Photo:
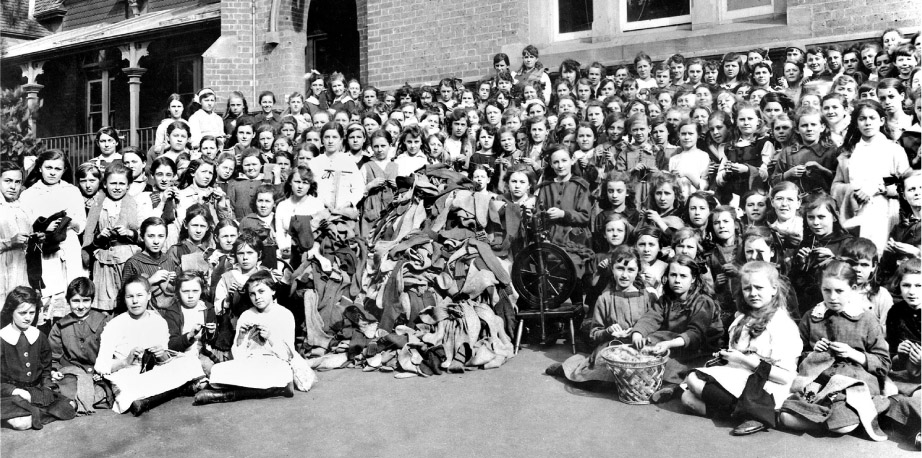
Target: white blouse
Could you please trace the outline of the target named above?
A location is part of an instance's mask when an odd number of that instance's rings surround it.
[[[107,323],[101,336],[100,346],[98,356],[94,367],[97,372],[105,374],[111,373],[114,359],[125,360],[135,348],[149,348],[158,346],[164,349],[168,349],[169,332],[167,323],[160,315],[148,309],[143,317],[135,319],[127,312],[120,314]]]

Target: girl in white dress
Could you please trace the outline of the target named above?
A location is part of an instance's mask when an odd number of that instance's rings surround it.
[[[169,332],[167,323],[159,314],[148,307],[150,299],[150,284],[142,277],[134,277],[126,281],[122,294],[122,299],[127,307],[127,312],[120,314],[107,323],[102,333],[95,371],[112,382],[116,398],[112,409],[120,414],[130,410],[136,416],[183,393],[187,388],[188,383],[205,376],[197,357],[168,351]],[[151,357],[156,359],[156,365],[146,370],[141,367]]]
[[[788,287],[773,264],[762,261],[753,261],[745,264],[740,270],[742,300],[740,309],[729,329],[729,347],[716,353],[716,364],[696,370],[688,375],[685,381],[687,388],[682,397],[683,404],[693,413],[704,416],[721,416],[732,413],[746,421],[732,431],[735,436],[749,434],[775,426],[775,412],[789,395],[791,385],[797,373],[797,361],[803,346],[798,328],[787,312],[786,300]],[[752,399],[741,400],[750,378],[756,372],[765,379],[763,388],[771,397],[773,405],[760,410],[750,408]]]
[[[290,311],[278,304],[275,298],[276,282],[269,271],[260,271],[250,276],[244,287],[252,307],[242,313],[237,323],[232,352],[235,359],[216,364],[212,369],[208,388],[196,393],[194,405],[233,401],[249,398],[261,398],[279,396],[292,397],[292,370],[289,364],[293,353],[295,322]]]
[[[26,210],[19,199],[23,180],[23,170],[11,161],[3,161],[0,165],[0,214],[0,265],[4,265],[4,275],[0,276],[0,297],[4,297],[17,286],[28,286],[25,248],[32,233],[32,225]]]
[[[65,153],[60,150],[54,149],[46,151],[40,155],[25,184],[27,188],[20,197],[21,206],[29,212],[30,223],[41,217],[46,218],[63,211],[69,220],[65,233],[65,238],[59,245],[59,249],[53,251],[45,250],[41,256],[41,279],[43,283],[41,290],[43,305],[39,320],[39,324],[54,317],[64,317],[69,311],[64,295],[67,286],[74,278],[90,276],[82,263],[81,246],[78,235],[84,231],[86,223],[85,201],[77,187],[63,180],[70,172]],[[63,219],[56,219],[45,228],[46,233],[54,232]]]
[[[839,160],[839,164],[832,185],[831,194],[841,206],[840,213],[843,219],[842,226],[847,229],[860,226],[860,236],[872,240],[882,255],[891,230],[899,221],[899,205],[895,183],[887,186],[885,179],[901,175],[910,169],[905,151],[897,144],[889,139],[885,133],[886,113],[881,104],[873,100],[859,100],[855,104],[850,125],[847,130]]]

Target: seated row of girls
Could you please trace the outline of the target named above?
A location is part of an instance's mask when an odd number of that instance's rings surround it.
[[[746,266],[742,269],[742,311],[731,329],[730,349],[718,353],[726,365],[700,369],[689,376],[683,402],[695,414],[711,416],[732,416],[744,421],[733,433],[740,435],[751,434],[779,424],[791,429],[824,430],[840,434],[852,432],[860,426],[874,441],[886,438],[877,426],[876,418],[879,412],[901,425],[919,430],[919,343],[918,314],[921,303],[922,273],[919,258],[913,258],[901,266],[896,279],[904,299],[892,307],[883,327],[861,290],[860,273],[849,265],[862,263],[834,261],[825,267],[820,280],[823,300],[799,321],[799,337],[789,335],[793,327],[783,305],[787,284],[770,265],[762,263],[761,273]],[[896,389],[884,389],[889,380],[895,381]],[[765,391],[774,402],[764,400]]]
[[[179,395],[190,395],[205,387],[215,361],[212,353],[218,332],[214,309],[207,300],[207,285],[203,274],[186,270],[175,279],[176,299],[167,307],[158,311],[148,306],[151,300],[149,283],[141,277],[129,277],[123,290],[123,298],[128,311],[109,321],[104,313],[88,309],[94,294],[92,284],[86,278],[73,281],[68,293],[73,309],[72,316],[58,322],[52,330],[52,346],[56,371],[52,373],[55,379],[62,379],[66,393],[72,393],[81,413],[91,413],[101,394],[96,394],[94,385],[104,378],[110,382],[115,393],[113,409],[120,413],[130,410],[135,416]],[[295,331],[290,312],[281,308],[270,293],[267,302],[249,298],[259,311],[271,308],[274,314],[282,313],[282,326],[270,321],[248,324],[260,328],[261,334],[250,337],[265,342],[270,332],[282,339],[284,329]],[[291,397],[290,386],[282,382],[277,390],[263,390],[251,381],[260,379],[259,375],[250,375],[247,381],[234,381],[235,376],[219,375],[216,379],[227,385],[257,389],[232,394],[238,398],[283,395]],[[231,345],[234,358],[246,359],[250,348],[240,342],[247,340],[238,337]],[[289,352],[292,336],[279,355],[286,361],[292,356]],[[265,282],[274,291],[275,281],[269,272],[263,272]],[[243,268],[247,267],[244,247],[239,256]],[[246,369],[243,373],[266,375],[264,370],[252,372]],[[291,372],[286,362],[287,377],[290,383]],[[156,359],[148,363],[148,356]]]
[[[98,354],[93,370],[112,384],[115,396],[112,409],[120,414],[130,410],[136,416],[187,391],[191,382],[201,379],[205,375],[197,356],[169,350],[170,330],[167,321],[151,307],[151,286],[144,277],[134,276],[126,280],[122,291],[122,299],[127,311],[112,318],[105,326],[101,335]]]

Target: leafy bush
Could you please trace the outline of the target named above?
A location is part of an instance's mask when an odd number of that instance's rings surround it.
[[[41,142],[36,139],[33,127],[37,119],[38,106],[35,110],[29,110],[26,95],[20,87],[13,89],[3,89],[0,93],[0,156],[11,158],[38,154],[42,148]]]

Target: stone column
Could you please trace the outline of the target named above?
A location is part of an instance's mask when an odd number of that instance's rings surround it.
[[[123,59],[128,60],[129,66],[122,71],[129,77],[130,111],[129,122],[130,129],[129,144],[132,146],[139,146],[139,129],[140,95],[141,77],[146,72],[145,68],[140,67],[139,60],[143,57],[148,55],[147,49],[149,42],[134,42],[118,47],[121,51]]]

